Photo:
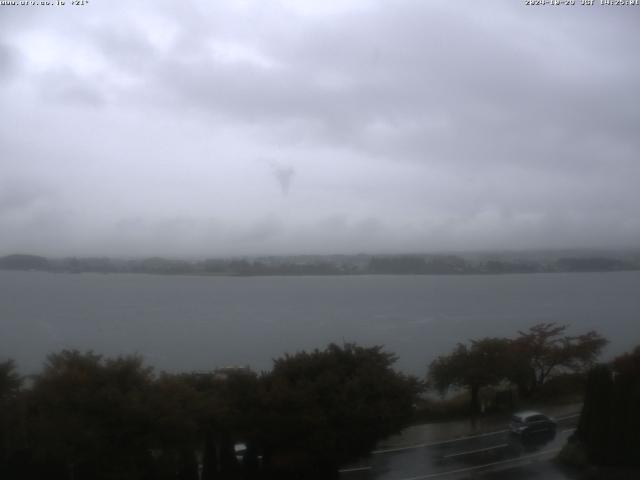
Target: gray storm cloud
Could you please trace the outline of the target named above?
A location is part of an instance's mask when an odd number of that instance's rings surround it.
[[[640,61],[633,46],[638,44],[640,7],[606,7],[528,8],[520,2],[376,1],[292,1],[160,2],[95,1],[85,8],[2,7],[0,14],[0,105],[4,122],[0,134],[0,254],[26,250],[46,254],[144,255],[149,254],[192,255],[406,251],[457,249],[637,246],[640,234],[639,108]]]

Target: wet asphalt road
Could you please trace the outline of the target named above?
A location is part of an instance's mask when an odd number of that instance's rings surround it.
[[[569,478],[549,462],[566,442],[573,431],[578,418],[574,416],[558,419],[557,435],[539,434],[524,440],[504,430],[486,433],[445,441],[403,448],[380,450],[373,453],[368,461],[341,472],[341,478],[345,480],[403,480],[473,478],[493,477],[498,472],[503,472],[499,478],[524,478],[557,479]],[[509,475],[510,470],[514,476]]]

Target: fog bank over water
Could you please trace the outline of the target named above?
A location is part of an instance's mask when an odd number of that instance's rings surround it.
[[[136,2],[93,0],[86,7],[2,7],[0,14],[0,109],[5,120],[0,135],[0,255],[21,252],[47,255],[174,256],[418,252],[494,249],[637,247],[640,236],[640,161],[640,112],[638,108],[640,7],[526,7],[523,2],[335,0],[322,2],[238,0],[229,2],[148,0]]]

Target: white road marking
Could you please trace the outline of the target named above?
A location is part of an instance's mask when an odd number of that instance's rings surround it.
[[[370,470],[373,468],[370,466],[364,466],[362,467],[357,467],[351,468],[341,469],[337,472],[341,473],[345,473]]]
[[[379,454],[395,452],[406,450],[436,446],[448,444],[462,441],[472,439],[496,435],[507,432],[509,431],[505,429],[505,430],[494,431],[475,435],[467,436],[449,440],[430,443],[419,444],[403,447],[392,448],[388,449],[378,450],[371,452],[371,454]]]
[[[397,452],[407,450],[432,447],[436,446],[449,444],[470,439],[480,438],[505,433],[509,431],[507,428],[503,430],[493,431],[474,435],[466,436],[444,441],[416,444],[407,446],[390,448],[388,449],[381,449],[372,451],[371,454],[374,455]],[[576,413],[558,417],[556,417],[556,420],[567,420],[567,419],[579,417],[581,413]]]
[[[428,443],[417,444],[409,446],[376,450],[371,452],[372,455],[397,452],[407,450],[430,447],[449,444],[470,439],[485,437],[507,432],[510,430],[501,430],[474,435],[443,441]],[[433,478],[450,474],[463,472],[495,465],[515,462],[523,459],[532,458],[559,451],[559,449],[554,449],[541,452],[525,457],[520,457],[469,468],[441,473],[430,474],[426,476],[406,478],[401,480],[417,480]],[[502,444],[496,446],[444,456],[443,458],[448,458],[506,447],[509,444]],[[342,473],[372,470],[372,466],[364,466],[338,470]],[[579,417],[579,413],[575,414],[571,414],[560,417],[556,417],[556,420],[564,420]],[[574,432],[576,427],[561,430],[560,433]]]
[[[579,417],[580,415],[580,413],[574,413],[576,414],[571,414],[560,417],[556,417],[557,420],[563,420],[571,418]]]
[[[463,452],[446,455],[442,458],[450,458],[478,453],[484,452],[501,448],[504,448],[509,446],[509,444],[505,443],[503,444],[497,445],[489,447],[478,449]]]
[[[420,476],[404,478],[400,480],[422,480],[446,476],[454,474],[463,473],[504,464],[513,463],[550,454],[559,452],[561,448],[556,448],[543,451],[538,453],[506,460],[489,463],[472,467],[464,468]]]

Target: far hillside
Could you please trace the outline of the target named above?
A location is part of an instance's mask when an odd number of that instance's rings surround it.
[[[386,275],[456,275],[479,274],[518,274],[572,272],[607,272],[640,270],[640,251],[611,251],[575,250],[577,251],[501,252],[454,254],[342,255],[248,256],[244,257],[193,259],[169,258],[157,256],[131,259],[103,257],[82,257],[48,258],[36,255],[16,254],[0,257],[0,269],[29,271],[33,270],[66,273],[81,273],[85,272],[208,275],[253,276]]]

